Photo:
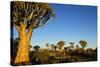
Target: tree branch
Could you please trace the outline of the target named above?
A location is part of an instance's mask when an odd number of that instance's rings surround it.
[[[16,22],[13,22],[13,24],[16,28],[18,31],[19,33],[20,29],[20,28]]]
[[[30,38],[31,37],[34,26],[34,22],[31,22],[30,26],[28,28],[27,36]]]

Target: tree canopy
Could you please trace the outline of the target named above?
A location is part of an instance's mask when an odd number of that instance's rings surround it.
[[[25,24],[27,29],[33,24],[34,24],[34,27],[32,28],[36,28],[41,26],[45,24],[48,20],[48,18],[49,20],[52,15],[53,17],[53,13],[51,8],[47,3],[43,3],[29,2],[15,1],[16,2],[12,2],[12,13],[11,11],[12,15],[12,21],[15,25],[20,26],[21,24]]]
[[[87,42],[84,40],[80,40],[79,42],[83,49],[84,48],[87,46]]]

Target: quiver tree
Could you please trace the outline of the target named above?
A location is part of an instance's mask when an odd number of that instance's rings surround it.
[[[38,52],[40,47],[41,46],[35,46],[33,47],[36,53],[37,52]]]
[[[46,46],[49,51],[50,47],[49,43],[46,43]]]
[[[30,40],[32,35],[32,31],[37,28],[42,26],[49,20],[51,16],[53,16],[52,10],[50,6],[49,5],[45,3],[41,3],[27,2],[18,1],[15,1],[11,2],[11,24],[13,24],[16,28],[17,29],[20,41],[19,40],[18,50],[14,63],[15,64],[25,62],[29,62],[29,51],[30,45],[29,47],[30,43]]]
[[[60,49],[58,50],[62,52],[63,50],[64,44],[65,46],[65,41],[59,41],[57,44],[57,48]]]
[[[76,45],[76,50],[79,50],[80,49],[79,45]]]
[[[71,42],[69,43],[70,45],[72,51],[74,47],[74,42]]]
[[[80,40],[79,43],[81,46],[83,50],[87,45],[87,42],[84,40]]]
[[[53,52],[54,50],[54,48],[55,44],[51,44],[51,48]]]

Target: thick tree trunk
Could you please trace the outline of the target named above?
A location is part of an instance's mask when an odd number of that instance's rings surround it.
[[[32,34],[32,30],[27,32],[26,33],[26,29],[23,27],[24,28],[20,28],[22,29],[20,30],[17,29],[19,34],[20,42],[19,40],[18,50],[14,63],[16,65],[30,64],[29,63],[29,55],[30,43],[30,39]]]
[[[22,39],[20,39],[18,47],[18,50],[14,64],[15,62],[15,64],[18,63],[29,62],[29,41],[26,36],[25,37],[22,33],[23,38],[22,36]]]

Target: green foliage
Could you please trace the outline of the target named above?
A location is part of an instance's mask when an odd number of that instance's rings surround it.
[[[38,51],[40,47],[41,46],[34,46],[33,49],[34,47],[35,51]]]
[[[59,41],[57,44],[58,49],[61,50],[65,44],[65,41]]]
[[[65,41],[59,41],[57,44],[57,45],[53,44],[50,44],[52,45],[50,46],[57,51],[51,51],[53,50],[49,51],[48,52],[48,48],[47,50],[41,49],[44,51],[40,51],[34,54],[36,55],[33,56],[37,56],[35,58],[39,60],[38,62],[42,64],[47,63],[47,64],[50,63],[50,64],[53,63],[51,64],[56,63],[62,63],[75,62],[90,61],[94,61],[98,59],[96,59],[97,57],[97,49],[92,50],[94,49],[91,48],[85,49],[80,48],[79,45],[76,45],[77,51],[75,48],[73,51],[69,48],[71,47],[66,46],[65,48],[64,46],[64,51],[62,52],[58,51],[60,50],[56,50],[57,49],[57,46],[59,44],[65,44]],[[71,44],[73,44],[72,42]]]
[[[71,42],[69,43],[71,48],[73,49],[74,45],[74,42]]]
[[[84,48],[87,46],[87,42],[84,40],[80,40],[79,42],[83,49]]]
[[[57,44],[57,45],[53,44],[51,44],[51,46],[53,50],[53,52],[51,49],[51,51],[47,49],[43,49],[41,48],[40,52],[39,50],[40,46],[37,45],[33,47],[35,50],[36,51],[30,51],[30,62],[33,64],[47,64],[60,63],[64,63],[75,62],[90,61],[96,61],[97,59],[97,48],[95,49],[90,48],[86,49],[83,50],[83,49],[78,46],[80,45],[76,45],[77,50],[75,49],[72,51],[68,46],[64,47],[64,51],[62,52],[61,52],[57,50],[56,51],[58,43],[59,44],[63,44],[62,47],[65,43],[65,41],[59,41]],[[80,40],[80,43],[83,44],[87,44],[86,41]],[[19,39],[17,38],[16,37],[15,42],[18,42]],[[45,44],[48,46],[49,44],[50,43]],[[72,44],[74,43],[69,43]],[[30,47],[32,47],[31,45]],[[86,43],[83,43],[84,42]]]

